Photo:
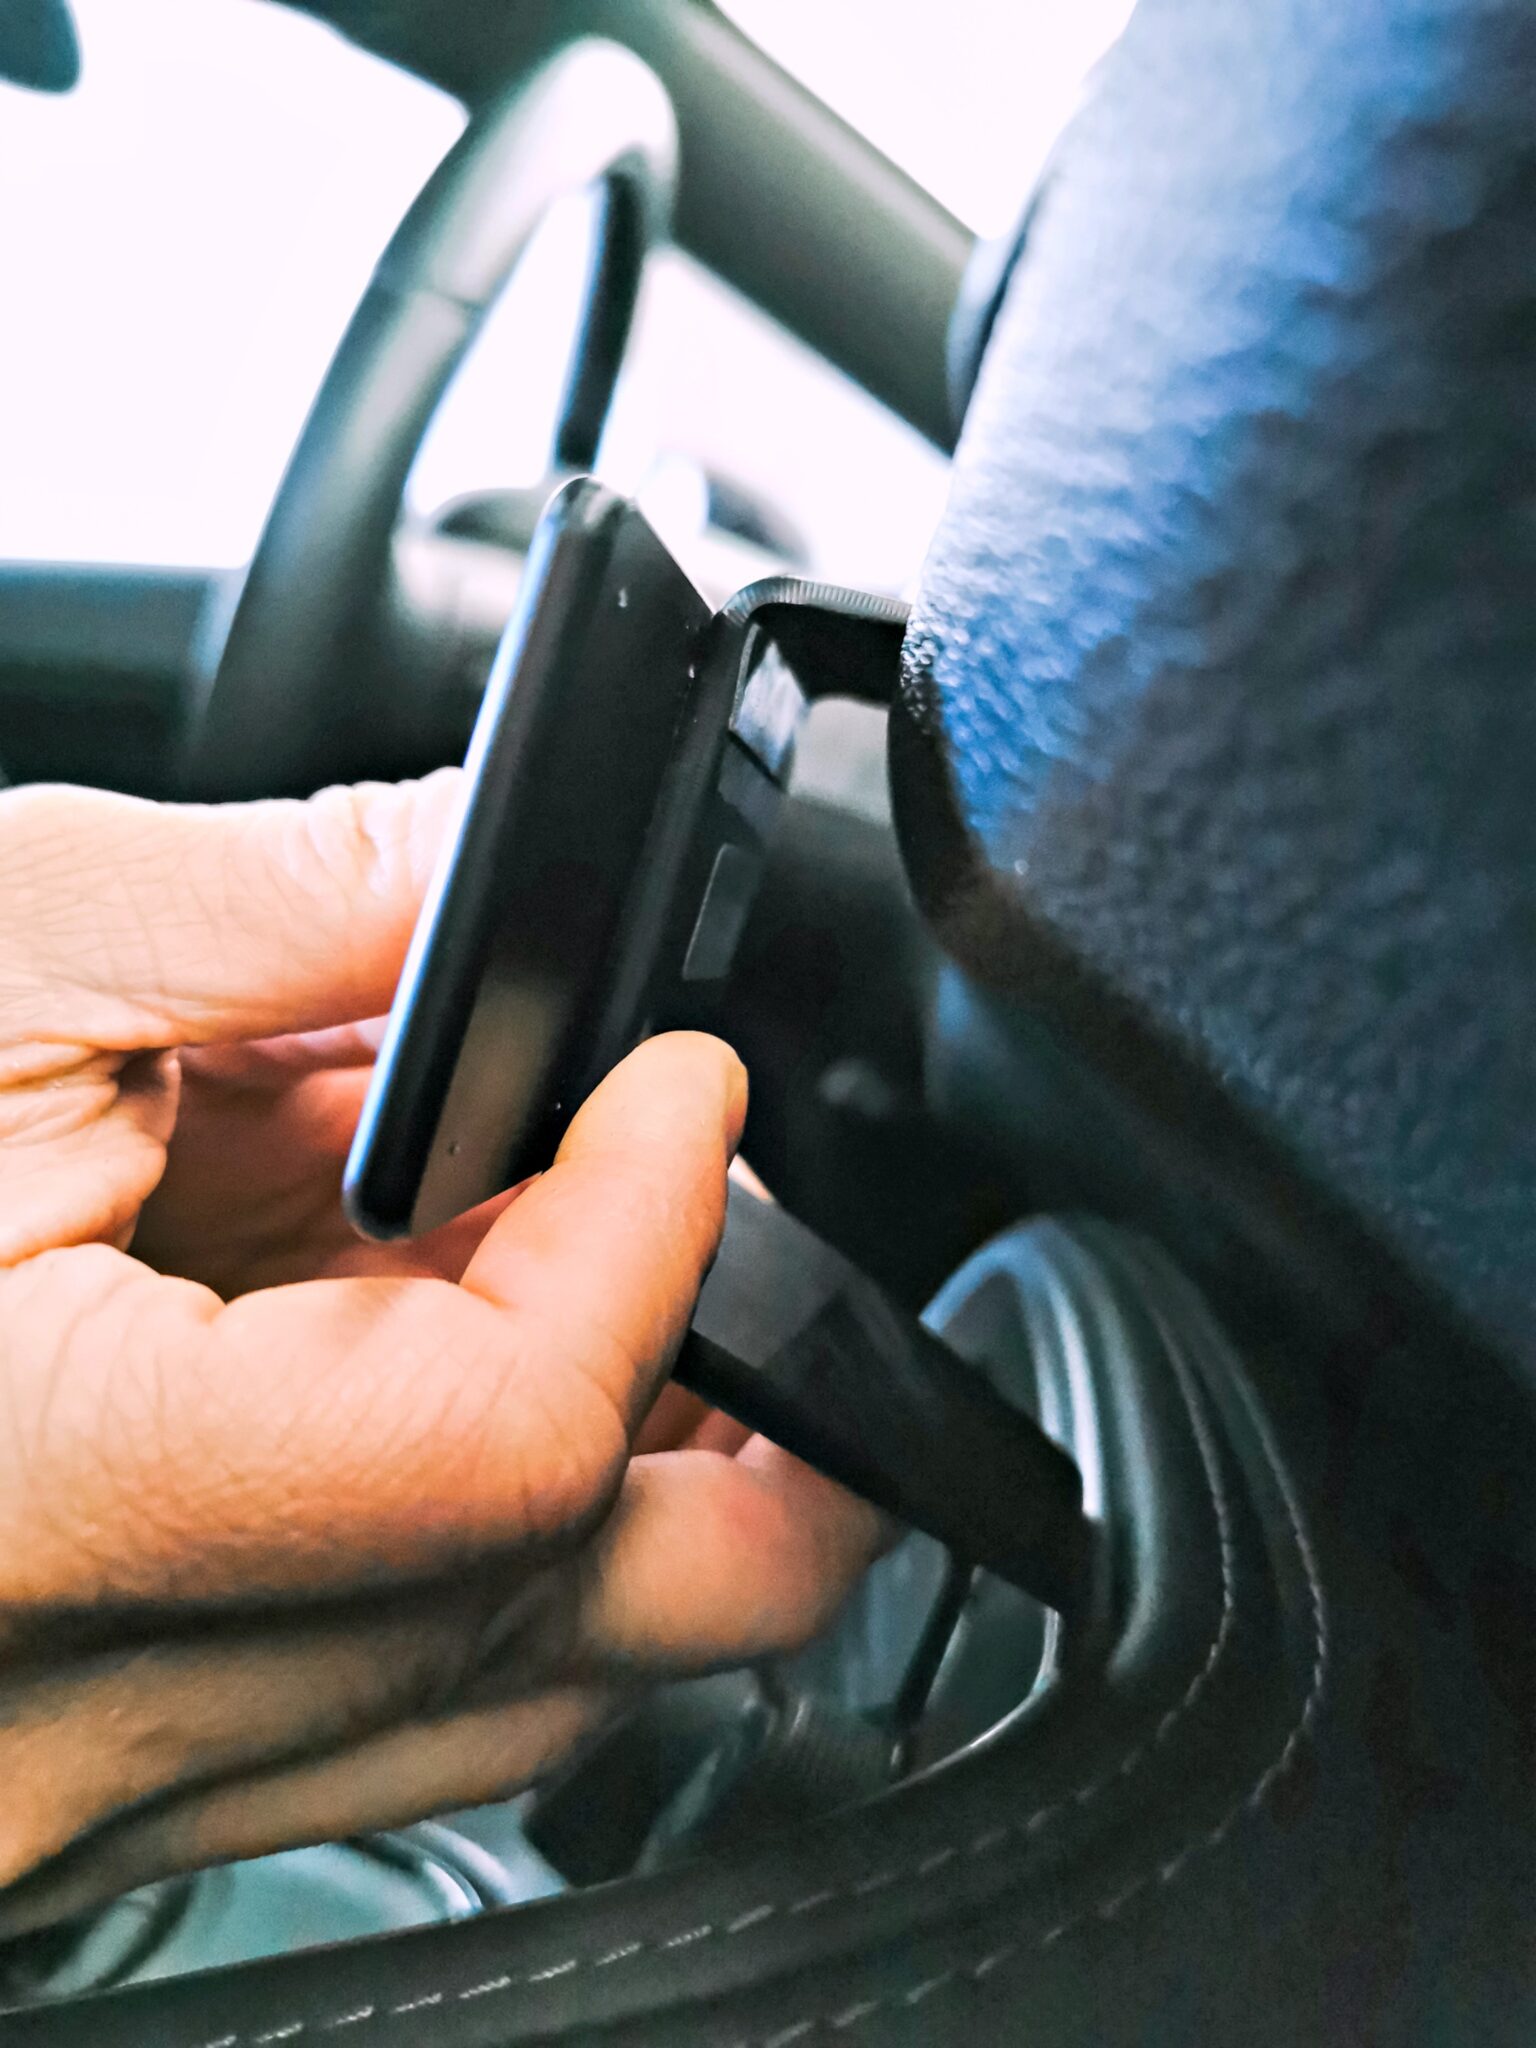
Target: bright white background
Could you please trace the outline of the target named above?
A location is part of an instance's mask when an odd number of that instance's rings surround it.
[[[1044,157],[1077,103],[1085,76],[1122,31],[1134,0],[719,0],[723,7],[757,42],[981,235],[1001,234],[1015,219]]]
[[[245,560],[326,362],[393,226],[463,123],[457,104],[268,0],[76,0],[85,74],[75,94],[54,100],[0,85],[0,556],[216,565]],[[606,472],[632,489],[664,454],[702,458],[769,494],[810,537],[821,572],[877,586],[911,581],[942,503],[944,465],[922,441],[685,259],[670,254],[652,268],[634,353],[603,459]],[[1012,219],[1089,66],[1123,25],[1128,0],[728,0],[743,26],[982,232]],[[533,273],[520,277],[445,407],[413,480],[411,499],[422,511],[457,491],[537,477],[559,372],[576,264],[573,237],[551,230]]]

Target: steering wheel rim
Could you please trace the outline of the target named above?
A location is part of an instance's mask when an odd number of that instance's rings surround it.
[[[626,49],[596,39],[576,43],[479,112],[424,186],[382,256],[328,369],[284,473],[210,680],[192,709],[183,760],[183,791],[203,801],[307,793],[331,781],[390,769],[390,703],[381,697],[377,626],[387,585],[391,540],[410,467],[439,402],[538,225],[558,198],[595,186],[601,194],[596,242],[554,438],[554,459],[566,469],[590,467],[621,365],[646,255],[668,220],[676,163],[676,130],[670,102],[655,75]]]

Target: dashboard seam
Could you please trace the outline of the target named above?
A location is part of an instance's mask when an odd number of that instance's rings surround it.
[[[1227,1809],[1213,1827],[1187,1841],[1172,1857],[1151,1867],[1111,1897],[1055,1925],[1032,1943],[1016,1936],[969,1964],[955,1966],[899,1993],[863,2002],[835,2014],[811,2015],[767,2037],[734,2040],[731,2048],[786,2048],[821,2028],[844,2033],[879,2012],[916,2005],[929,1996],[965,1982],[976,1984],[1027,1953],[1044,1949],[1095,1921],[1110,1922],[1136,1897],[1156,1885],[1172,1885],[1194,1857],[1219,1847],[1244,1812],[1258,1809],[1277,1781],[1290,1769],[1301,1744],[1314,1724],[1326,1688],[1330,1642],[1327,1609],[1317,1558],[1296,1498],[1271,1433],[1240,1371],[1231,1375],[1279,1492],[1307,1586],[1313,1652],[1305,1697],[1279,1751],[1244,1795]],[[1182,1361],[1172,1354],[1188,1399],[1189,1389]]]

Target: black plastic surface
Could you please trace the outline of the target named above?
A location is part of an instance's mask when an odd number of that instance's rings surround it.
[[[1090,1532],[1081,1515],[1081,1475],[1031,1418],[1000,1397],[989,1382],[782,1209],[733,1186],[721,1252],[703,1287],[674,1375],[703,1397],[964,1557],[989,1568],[1056,1609],[1079,1609],[1090,1567]]]
[[[348,1166],[345,1197],[358,1225],[381,1237],[422,1230],[474,1206],[547,1165],[565,1125],[585,1095],[643,1032],[659,934],[673,906],[650,901],[647,854],[665,794],[683,772],[700,803],[725,740],[723,704],[710,730],[696,715],[709,611],[638,513],[602,486],[582,479],[559,492],[543,519],[470,749],[466,805],[417,928]]]
[[[98,783],[157,797],[171,792],[167,768],[210,618],[220,613],[231,585],[226,571],[0,560],[0,756],[13,780]]]
[[[589,478],[559,490],[542,518],[470,747],[466,804],[417,925],[346,1171],[344,1196],[357,1227],[382,1238],[425,1230],[488,1199],[549,1164],[565,1124],[599,1081],[644,1035],[674,1026],[714,1024],[739,938],[751,909],[808,697],[845,690],[887,699],[896,681],[904,605],[784,578],[748,586],[714,617],[637,510]]]

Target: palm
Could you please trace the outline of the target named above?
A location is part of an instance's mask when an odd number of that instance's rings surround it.
[[[181,1104],[162,1182],[142,1212],[134,1253],[156,1268],[200,1281],[228,1299],[261,1287],[354,1273],[415,1274],[456,1278],[491,1220],[482,1211],[406,1247],[369,1245],[358,1239],[343,1214],[340,1198],[342,1169],[371,1071],[375,1033],[368,1027],[345,1027],[337,1031],[184,1053]]]

